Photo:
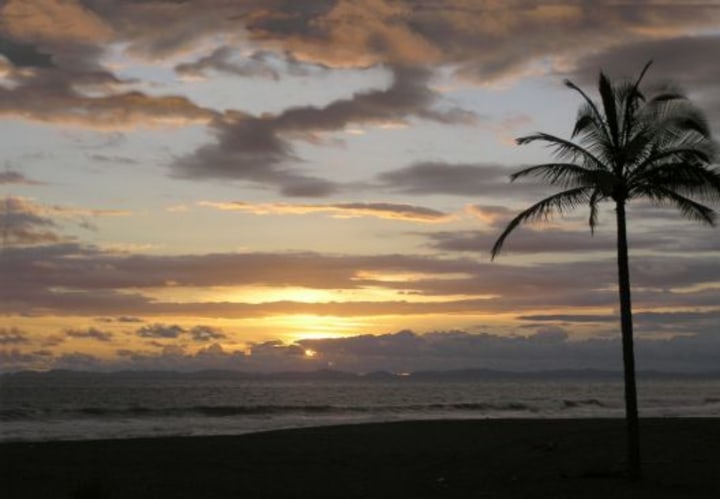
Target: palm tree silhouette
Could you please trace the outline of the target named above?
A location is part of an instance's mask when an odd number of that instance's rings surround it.
[[[510,221],[492,248],[492,260],[498,255],[508,235],[522,223],[549,218],[553,213],[563,214],[583,204],[590,205],[589,225],[592,233],[597,223],[599,203],[606,200],[614,201],[616,210],[618,281],[622,337],[627,433],[628,473],[632,480],[640,479],[641,472],[631,299],[626,226],[626,204],[633,199],[644,198],[656,204],[676,206],[685,217],[713,226],[717,216],[716,211],[694,199],[716,201],[720,199],[720,169],[712,164],[717,152],[705,116],[678,90],[667,87],[646,97],[640,90],[640,84],[652,61],[645,65],[637,80],[612,82],[601,72],[599,78],[600,104],[596,103],[578,85],[566,80],[565,85],[581,94],[584,102],[578,113],[571,140],[540,132],[516,140],[521,145],[539,141],[551,146],[556,161],[526,168],[511,175],[511,180],[529,176],[537,177],[564,190],[542,200],[523,211]]]

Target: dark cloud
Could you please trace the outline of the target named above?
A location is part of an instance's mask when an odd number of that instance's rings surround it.
[[[461,331],[438,332],[421,335],[408,331],[382,335],[367,335],[334,339],[301,340],[297,344],[314,351],[318,362],[330,362],[337,368],[358,371],[386,370],[395,371],[409,371],[433,369],[492,368],[524,371],[571,368],[621,369],[621,349],[619,335],[606,339],[574,339],[564,328],[541,328],[528,335],[502,336],[489,333],[472,334]],[[636,340],[639,368],[691,371],[713,370],[717,368],[716,359],[720,351],[720,336],[708,333],[671,337],[662,339],[640,338]],[[282,346],[275,345],[277,353],[282,354]],[[283,348],[293,349],[292,344]]]
[[[596,84],[599,68],[616,77],[636,78],[644,63],[653,59],[653,64],[646,77],[649,87],[669,80],[681,85],[689,94],[709,115],[716,127],[720,127],[720,96],[717,91],[717,83],[720,79],[720,69],[712,57],[707,55],[720,52],[720,36],[716,34],[700,36],[688,36],[642,41],[616,46],[581,59],[571,76],[584,85],[592,86]]]
[[[67,337],[63,335],[59,334],[55,334],[43,337],[40,344],[44,347],[54,347],[63,343],[66,341]]]
[[[145,321],[139,317],[129,316],[120,316],[118,317],[99,317],[95,319],[98,322],[107,323],[111,323],[115,322],[120,323],[141,323]]]
[[[28,245],[59,242],[65,239],[58,230],[58,226],[52,218],[48,217],[43,207],[26,198],[8,196],[0,202],[0,227],[3,247],[7,245]]]
[[[508,253],[562,253],[584,251],[612,251],[617,247],[613,235],[607,234],[591,236],[589,231],[570,231],[555,229],[542,229],[536,230],[524,228],[515,231],[508,241],[506,249]],[[453,232],[440,232],[429,235],[432,247],[440,250],[447,251],[473,252],[483,254],[488,254],[500,232],[469,231]]]
[[[218,0],[118,2],[113,0],[88,0],[57,3],[46,0],[15,0],[4,3],[3,15],[13,21],[0,26],[0,34],[19,43],[31,44],[74,41],[101,45],[123,40],[131,54],[155,60],[185,53],[213,39],[222,39],[229,44],[290,53],[299,60],[335,67],[365,67],[379,63],[456,65],[466,77],[487,81],[527,71],[537,61],[551,56],[575,59],[600,49],[638,40],[650,39],[681,30],[716,26],[719,14],[716,4],[704,2],[667,3],[647,0],[620,4],[611,0],[557,2],[539,5],[534,0],[516,0],[509,2],[468,2],[464,0],[408,0],[396,1],[374,0],[355,2],[348,0],[321,0],[310,2],[289,2],[285,0]],[[53,23],[52,19],[64,19],[66,23]],[[582,38],[582,45],[571,42]]]
[[[151,96],[138,91],[114,91],[113,88],[123,83],[105,71],[80,72],[51,69],[36,72],[28,76],[17,74],[14,78],[16,85],[10,88],[0,86],[0,116],[11,117],[40,121],[83,126],[100,129],[121,129],[138,126],[166,125],[170,126],[209,122],[217,113],[198,107],[187,98],[179,96]],[[90,96],[78,90],[78,87],[104,88],[104,95]]]
[[[102,342],[109,342],[113,340],[113,333],[104,331],[91,327],[83,330],[75,329],[70,329],[65,331],[65,334],[69,337],[74,338],[87,339],[91,339]]]
[[[11,170],[7,170],[0,173],[0,185],[7,184],[15,184],[36,185],[40,185],[41,183],[30,179],[26,176],[23,173]]]
[[[136,331],[136,335],[143,338],[170,339],[178,338],[181,334],[185,333],[185,329],[177,325],[153,324],[151,325],[147,325],[140,328]]]
[[[573,216],[556,217],[552,226],[545,222],[521,227],[514,231],[508,240],[506,247],[507,253],[528,254],[594,252],[616,252],[616,234],[614,213],[608,203],[606,212],[600,211],[599,222],[592,234],[587,223],[589,208],[579,207]],[[714,236],[713,229],[684,219],[678,209],[659,207],[644,203],[630,204],[628,208],[629,241],[631,249],[683,253],[720,251],[720,238]],[[489,252],[500,233],[520,211],[501,207],[468,206],[466,211],[487,224],[494,230],[441,231],[422,235],[430,241],[430,247],[444,251],[471,252],[481,254]],[[566,229],[554,226],[564,224],[572,228]]]
[[[119,78],[100,63],[112,40],[119,40],[118,33],[89,6],[72,1],[60,3],[43,0],[13,0],[0,7],[0,39],[4,40],[0,48],[9,54],[5,78],[12,84],[0,86],[0,116],[11,117],[44,122],[68,124],[101,129],[112,129],[163,124],[170,125],[193,123],[208,123],[217,113],[198,106],[182,96],[153,96],[124,88],[135,82]],[[26,71],[26,66],[32,66],[32,70]]]
[[[720,312],[715,308],[699,310],[651,311],[636,308],[633,317],[634,329],[636,337],[643,338],[661,337],[668,338],[680,336],[716,334],[718,324],[720,324]],[[546,323],[573,329],[586,325],[599,326],[605,326],[608,331],[615,331],[618,323],[618,318],[616,314],[579,314],[542,314],[521,316],[517,319],[529,321],[536,324]],[[718,290],[710,294],[705,307],[713,307],[717,304]]]
[[[485,82],[528,71],[535,62],[545,57],[577,58],[586,53],[625,42],[652,38],[666,32],[693,26],[715,27],[720,14],[715,4],[691,2],[676,4],[647,1],[619,4],[610,0],[587,2],[568,1],[541,5],[531,0],[520,0],[509,2],[469,2],[462,0],[449,0],[438,2],[433,0],[392,2],[376,0],[358,3],[343,0],[323,4],[320,8],[290,13],[278,5],[248,15],[247,27],[257,41],[279,44],[306,59],[344,67],[386,62],[452,64],[459,66],[459,74]],[[571,42],[582,38],[582,45]]]
[[[309,253],[255,253],[192,255],[124,255],[76,245],[60,245],[45,247],[6,248],[0,261],[0,271],[15,285],[11,288],[0,288],[0,311],[15,314],[107,315],[184,316],[241,318],[291,314],[336,315],[341,316],[514,313],[571,307],[616,308],[616,264],[612,256],[529,265],[512,265],[457,258],[404,255],[350,256]],[[711,285],[720,281],[720,271],[714,255],[646,256],[631,259],[635,304],[639,307],[677,307],[714,306],[719,297]],[[170,286],[296,286],[316,289],[345,290],[372,288],[393,291],[397,298],[380,302],[364,301],[306,303],[289,301],[272,301],[259,303],[221,302],[174,303],[160,301],[144,294],[144,289]],[[422,297],[448,296],[448,300],[422,299]],[[392,276],[407,275],[416,276],[408,280]]]
[[[517,199],[547,192],[547,188],[537,183],[526,182],[515,184],[510,184],[509,175],[518,169],[496,164],[454,164],[436,161],[415,163],[399,169],[386,172],[377,175],[376,180],[380,189],[404,194],[423,195],[446,194],[446,195],[496,197],[505,199],[510,195]]]
[[[506,249],[507,253],[528,254],[594,252],[616,252],[616,236],[610,228],[591,234],[590,229],[570,230],[551,228],[540,228],[534,229],[525,227],[513,232],[508,241]],[[631,235],[632,248],[638,250],[675,251],[679,252],[698,251],[717,251],[720,247],[720,242],[714,238],[707,238],[713,233],[704,228],[691,227],[678,229],[670,233],[665,229],[656,229]],[[441,232],[428,234],[432,247],[444,251],[472,252],[481,254],[489,252],[500,232],[477,231]]]
[[[14,42],[13,40],[0,38],[0,55],[6,57],[12,65],[19,68],[30,67],[53,67],[52,61],[50,56],[41,52],[33,45]]]
[[[189,333],[192,339],[197,342],[206,342],[219,340],[227,338],[227,335],[220,330],[216,328],[210,326],[198,325],[190,329]]]
[[[52,364],[53,360],[52,356],[48,356],[45,352],[25,352],[13,347],[13,349],[0,349],[0,371],[16,371],[32,369],[45,368]]]
[[[122,216],[131,214],[121,210],[87,209],[57,205],[46,205],[38,203],[29,198],[12,196],[8,196],[0,201],[0,236],[2,246],[20,246],[62,242],[74,239],[63,235],[61,227],[69,222],[88,230],[96,230],[95,225],[91,222],[90,217],[103,216]]]
[[[73,353],[54,357],[48,352],[23,353],[17,350],[0,350],[3,371],[42,366],[47,368],[100,369],[171,369],[186,370],[209,369],[234,369],[248,371],[312,370],[326,367],[357,372],[384,370],[394,372],[482,368],[527,371],[550,369],[603,369],[622,370],[622,357],[619,333],[605,338],[577,338],[565,328],[556,326],[537,326],[530,332],[520,335],[502,335],[490,333],[472,333],[456,330],[419,334],[408,330],[390,334],[367,334],[342,338],[303,339],[293,343],[274,341],[250,344],[245,351],[227,350],[216,342],[193,352],[176,345],[163,345],[155,352],[123,348],[117,350],[117,359],[105,360],[87,354]],[[717,369],[717,359],[720,354],[720,337],[714,331],[655,337],[637,336],[636,341],[638,368],[642,370],[655,370],[697,372]]]
[[[29,337],[26,333],[16,328],[0,328],[0,345],[15,345],[27,343],[29,342]]]
[[[299,286],[327,289],[362,286],[374,281],[361,279],[360,271],[387,272],[419,272],[433,274],[465,272],[476,268],[476,261],[460,259],[445,260],[424,256],[397,255],[361,256],[324,255],[312,252],[248,253],[224,253],[201,255],[126,255],[103,251],[97,248],[70,244],[30,248],[8,248],[0,262],[0,269],[19,283],[47,286],[61,286],[71,289],[96,289],[163,287],[170,281],[177,286],[264,285],[283,286]],[[47,263],[37,268],[39,259]]]
[[[295,166],[302,161],[295,154],[291,139],[316,140],[317,134],[341,130],[349,124],[377,124],[403,122],[412,117],[448,123],[469,123],[474,115],[458,110],[441,111],[432,107],[438,99],[437,93],[427,87],[431,72],[420,68],[392,67],[393,81],[389,88],[356,93],[351,98],[338,100],[323,107],[307,106],[290,108],[279,114],[259,117],[231,113],[211,124],[218,142],[202,146],[190,155],[176,159],[173,166],[175,175],[185,178],[217,178],[234,179],[277,188],[285,196],[320,197],[332,194],[341,189],[340,185],[298,171]]]
[[[187,53],[199,46],[221,39],[230,47],[242,46],[260,54],[270,51],[287,55],[295,60],[332,67],[366,67],[379,64],[406,65],[446,65],[458,68],[459,75],[485,82],[515,76],[536,68],[538,61],[552,57],[562,62],[580,60],[587,55],[624,44],[656,39],[681,30],[715,28],[720,16],[717,6],[710,3],[688,2],[676,4],[647,1],[619,4],[611,0],[589,2],[571,1],[540,5],[532,0],[480,3],[463,0],[419,0],[353,2],[349,0],[322,0],[310,2],[289,2],[285,0],[195,0],[191,2],[120,2],[109,0],[70,1],[59,3],[46,0],[10,0],[2,6],[5,23],[0,24],[0,34],[8,44],[5,50],[15,62],[47,65],[49,56],[57,64],[66,66],[74,47],[101,46],[124,42],[130,54],[154,60]],[[229,48],[221,47],[208,56],[185,64],[189,69],[202,71],[210,67],[232,72],[259,71],[230,62],[224,54]],[[582,38],[582,45],[571,42]]]

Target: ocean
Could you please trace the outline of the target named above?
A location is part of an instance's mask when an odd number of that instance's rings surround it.
[[[415,379],[401,376],[373,377],[322,377],[293,379],[251,378],[246,377],[141,373],[105,375],[52,373],[40,375],[5,375],[0,378],[0,441],[34,441],[237,434],[280,429],[352,423],[429,419],[496,418],[603,418],[623,416],[623,385],[620,379],[537,379],[530,377],[499,379]],[[720,417],[720,379],[664,378],[639,381],[640,417]]]

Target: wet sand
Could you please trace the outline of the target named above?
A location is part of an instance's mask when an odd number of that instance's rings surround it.
[[[33,498],[195,498],[431,498],[435,497],[520,498],[720,498],[720,419],[648,419],[641,422],[644,469],[644,480],[633,484],[624,479],[624,422],[618,419],[580,420],[487,420],[406,422],[314,428],[261,433],[239,436],[169,438],[33,443],[8,443],[0,445],[0,495],[6,499]]]

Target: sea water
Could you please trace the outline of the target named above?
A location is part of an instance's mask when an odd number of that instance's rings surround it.
[[[353,423],[429,419],[492,418],[563,418],[620,417],[624,416],[622,380],[541,380],[525,379],[459,380],[365,379],[335,380],[197,379],[190,377],[148,376],[3,376],[0,380],[0,441],[29,441],[236,434],[288,428]],[[641,417],[720,417],[720,379],[662,379],[641,381],[638,388]]]

